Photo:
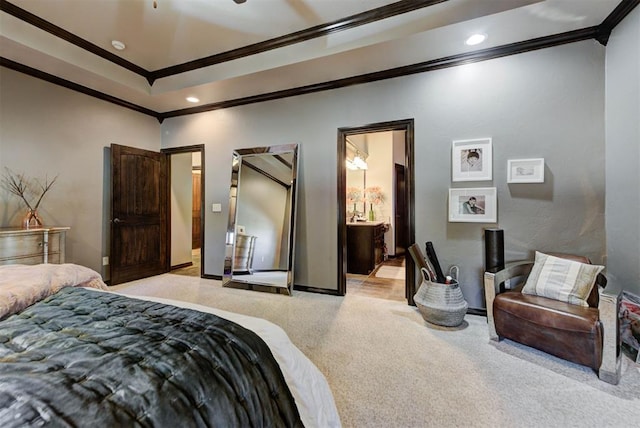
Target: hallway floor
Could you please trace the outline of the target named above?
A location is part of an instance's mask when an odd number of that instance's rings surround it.
[[[200,267],[201,261],[201,253],[200,248],[192,249],[192,265],[190,266],[172,270],[170,272],[171,274],[175,274],[187,276],[191,276],[200,277],[201,275],[201,271]]]

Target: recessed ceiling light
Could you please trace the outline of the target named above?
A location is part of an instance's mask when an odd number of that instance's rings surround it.
[[[123,42],[116,40],[112,40],[112,42],[111,43],[114,48],[118,50],[124,50],[126,46],[125,45]]]
[[[196,103],[200,101],[197,97],[191,96],[190,96],[186,98],[187,101],[192,103]]]
[[[486,34],[474,34],[467,39],[465,43],[466,44],[470,46],[476,45],[481,43],[485,41],[487,37]]]

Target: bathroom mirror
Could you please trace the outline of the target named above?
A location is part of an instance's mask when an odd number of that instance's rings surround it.
[[[367,186],[367,171],[368,167],[366,161],[368,154],[364,149],[366,146],[365,136],[351,136],[346,138],[346,163],[347,219],[352,221],[359,216],[363,216],[367,212],[364,192]]]
[[[273,292],[291,295],[293,288],[294,248],[297,176],[298,144],[287,144],[234,150],[232,164],[228,230],[227,228],[223,281],[223,286]]]

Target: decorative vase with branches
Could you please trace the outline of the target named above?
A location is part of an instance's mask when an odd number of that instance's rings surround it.
[[[42,227],[42,221],[37,211],[45,195],[51,188],[58,178],[57,174],[51,181],[46,176],[44,180],[28,178],[24,174],[12,172],[9,168],[5,168],[5,172],[1,182],[2,187],[12,194],[21,198],[27,208],[27,212],[22,221],[22,227],[26,229]],[[29,202],[35,199],[35,203]]]

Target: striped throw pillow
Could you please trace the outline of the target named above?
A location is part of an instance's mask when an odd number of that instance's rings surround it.
[[[605,266],[586,264],[549,255],[536,251],[534,265],[521,293],[542,296],[582,306],[588,307],[587,299],[595,283],[597,275],[603,270]]]

